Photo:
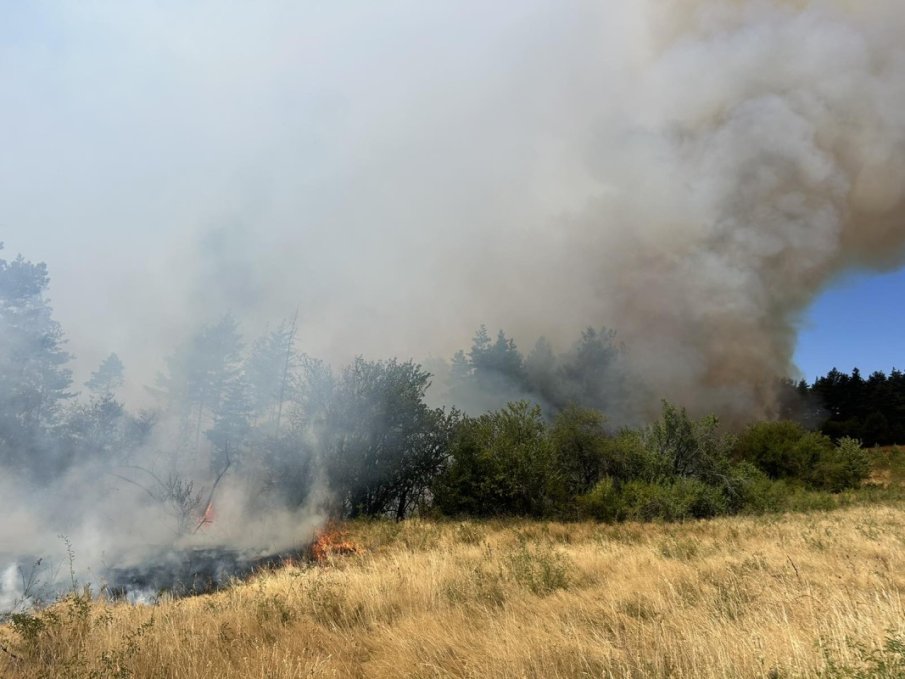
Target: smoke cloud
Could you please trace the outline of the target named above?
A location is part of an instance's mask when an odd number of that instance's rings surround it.
[[[635,363],[648,381],[673,397],[732,414],[770,414],[770,379],[789,375],[799,315],[816,294],[841,271],[853,267],[885,268],[900,263],[905,230],[905,120],[899,112],[905,100],[905,55],[894,37],[902,21],[892,3],[872,3],[870,9],[851,3],[697,3],[674,3],[652,36],[650,54],[623,111],[628,126],[611,125],[596,155],[598,174],[611,188],[611,194],[599,199],[584,220],[600,265],[606,308],[631,346]]]
[[[113,349],[129,367],[136,398],[159,368],[161,355],[195,323],[231,311],[250,323],[284,317],[299,306],[305,348],[342,361],[353,355],[448,356],[482,321],[503,327],[527,344],[540,335],[562,342],[589,324],[616,327],[652,393],[730,412],[769,411],[769,379],[789,374],[800,311],[838,272],[851,267],[891,267],[901,262],[905,132],[902,19],[897,3],[743,1],[607,2],[412,3],[317,8],[307,3],[46,4],[6,10],[0,76],[4,84],[0,200],[6,247],[49,262],[56,308],[84,374]]]

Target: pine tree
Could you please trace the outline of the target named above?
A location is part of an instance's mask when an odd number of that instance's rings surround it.
[[[55,471],[59,462],[40,452],[49,448],[41,443],[59,423],[62,404],[74,395],[69,391],[71,383],[71,371],[65,367],[71,357],[63,348],[65,342],[61,327],[52,317],[52,312],[45,295],[49,280],[45,263],[29,263],[20,256],[12,261],[0,260],[0,462],[40,477]]]
[[[241,374],[242,344],[237,322],[229,315],[225,315],[218,323],[204,327],[174,353],[167,361],[167,373],[158,377],[159,391],[171,412],[176,413],[182,420],[183,433],[198,447],[200,443],[200,436],[206,424],[213,425],[228,387]]]
[[[101,398],[105,396],[114,394],[115,390],[121,387],[124,383],[124,366],[116,353],[111,353],[100,365],[97,370],[93,372],[90,378],[85,384],[95,397]]]

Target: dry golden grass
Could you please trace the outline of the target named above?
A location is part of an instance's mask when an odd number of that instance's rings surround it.
[[[905,639],[905,506],[861,506],[828,513],[758,518],[731,518],[679,525],[607,525],[527,522],[425,522],[352,524],[349,536],[367,549],[361,554],[331,558],[323,565],[290,567],[261,575],[217,594],[162,602],[154,607],[71,598],[39,616],[35,630],[0,628],[0,639],[9,652],[0,652],[0,677],[400,677],[688,677],[903,676],[905,651],[894,644],[885,652],[878,651],[887,639]]]

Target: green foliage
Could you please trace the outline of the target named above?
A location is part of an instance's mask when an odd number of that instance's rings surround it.
[[[400,519],[425,500],[426,491],[446,458],[459,414],[430,409],[424,402],[425,393],[431,376],[412,361],[367,361],[360,357],[345,370],[333,389],[324,410],[324,417],[315,430],[331,487],[341,500],[345,513],[351,516],[378,516],[391,513]]]
[[[734,451],[735,458],[751,462],[773,479],[784,478],[802,478],[807,471],[810,455],[809,449],[814,449],[832,444],[829,440],[825,441],[815,434],[803,441],[808,432],[798,423],[789,421],[776,422],[759,422],[748,427],[737,440]]]
[[[882,372],[873,372],[866,380],[856,367],[849,375],[834,368],[824,376],[817,379],[806,393],[823,411],[825,420],[821,427],[821,431],[835,440],[846,436],[860,439],[870,445],[887,445],[905,442],[905,374],[900,370],[893,369],[888,375]]]
[[[652,482],[669,477],[671,473],[671,468],[668,459],[660,454],[659,450],[649,445],[649,440],[643,431],[626,429],[619,433],[610,443],[608,448],[607,465],[610,476],[621,481],[636,479]]]
[[[691,419],[684,408],[679,409],[664,400],[660,419],[645,431],[642,438],[643,444],[654,456],[659,458],[671,476],[696,478],[708,483],[718,483],[727,476],[732,440],[720,433],[717,418],[709,416],[696,420]]]
[[[679,477],[671,482],[651,483],[640,481],[631,481],[621,489],[621,518],[640,521],[661,520],[671,521],[695,518],[710,518],[727,512],[727,503],[720,490],[696,479]]]
[[[97,397],[103,398],[112,395],[115,390],[124,385],[124,366],[116,353],[111,353],[90,376],[89,380],[85,382],[85,386]]]
[[[623,509],[621,493],[612,477],[604,477],[594,487],[591,491],[581,496],[577,500],[580,511],[583,516],[602,521],[613,522],[623,518]]]
[[[837,443],[831,455],[827,456],[818,470],[823,477],[822,484],[815,484],[835,492],[856,487],[868,476],[870,464],[867,452],[862,448],[861,441],[848,437],[842,437]]]
[[[446,514],[467,514],[482,516],[510,514],[537,516],[544,515],[550,504],[547,489],[551,458],[551,448],[540,408],[522,401],[508,404],[505,408],[463,422],[452,445],[449,463],[433,484],[433,493],[435,505]]]
[[[882,646],[870,647],[862,643],[849,641],[849,646],[854,650],[856,661],[838,662],[826,646],[822,645],[825,666],[818,676],[824,679],[899,679],[905,675],[905,642],[890,632]]]
[[[783,500],[789,491],[788,485],[783,481],[776,481],[769,478],[765,473],[752,463],[743,461],[733,465],[730,472],[732,492],[728,494],[727,500],[731,511],[735,512],[744,511],[757,514],[775,511],[780,511],[784,508]]]
[[[59,462],[41,454],[44,448],[53,441],[48,440],[55,426],[59,424],[63,404],[70,398],[71,372],[65,367],[71,357],[63,348],[65,341],[62,329],[53,318],[45,295],[49,282],[46,265],[30,263],[20,256],[11,261],[0,258],[0,386],[0,462],[6,470],[19,471],[33,478],[45,477],[62,470],[48,467],[62,467]]]
[[[842,438],[835,446],[830,438],[822,434],[807,431],[799,424],[787,421],[775,422],[761,422],[750,426],[738,439],[734,452],[736,458],[752,463],[773,479],[787,479],[801,482],[814,489],[836,492],[855,487],[868,475],[868,459],[859,442],[850,438]]]
[[[570,406],[558,414],[550,428],[551,460],[552,472],[548,480],[550,493],[560,506],[565,506],[575,497],[591,490],[603,473],[611,472],[614,460],[610,455],[609,438],[604,429],[604,418],[602,414],[593,410]]]
[[[697,479],[679,477],[670,481],[654,482],[636,480],[617,487],[610,478],[605,478],[589,493],[580,498],[579,504],[586,516],[605,521],[631,520],[638,521],[651,521],[655,520],[672,521],[715,517],[729,512],[729,505],[725,496],[719,488],[704,483]]]

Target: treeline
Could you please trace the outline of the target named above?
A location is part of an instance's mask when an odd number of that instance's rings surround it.
[[[659,420],[641,429],[626,429],[614,435],[607,433],[603,416],[597,411],[576,407],[565,408],[548,426],[539,408],[523,401],[460,423],[448,457],[431,486],[432,509],[444,514],[491,515],[508,514],[565,518],[591,517],[607,521],[700,518],[742,512],[776,511],[799,505],[803,497],[812,502],[820,493],[837,492],[858,486],[868,473],[868,456],[855,439],[843,438],[838,443],[791,422],[763,422],[751,426],[737,437],[721,433],[715,417],[693,419],[683,410],[665,402]]]
[[[834,438],[846,436],[861,439],[867,446],[905,444],[905,373],[894,368],[888,375],[880,371],[874,372],[865,379],[856,367],[849,375],[834,368],[824,376],[818,378],[810,385],[802,381],[795,386],[787,385],[787,398],[788,414],[794,418],[816,423],[822,432]]]
[[[469,351],[458,351],[449,362],[436,362],[430,368],[439,382],[440,399],[471,414],[479,414],[518,400],[528,400],[541,405],[545,413],[554,414],[574,403],[614,415],[622,422],[632,418],[629,413],[642,398],[643,386],[631,383],[624,362],[624,348],[617,343],[615,332],[607,329],[586,328],[568,351],[557,353],[546,339],[540,338],[525,356],[521,353],[513,339],[500,330],[493,340],[483,324],[475,333]]]
[[[543,339],[525,356],[502,331],[493,339],[481,326],[468,349],[428,371],[412,361],[357,359],[340,372],[299,350],[297,321],[289,319],[248,342],[230,315],[199,329],[169,355],[153,388],[156,407],[131,414],[117,396],[126,379],[125,367],[114,353],[104,360],[78,394],[73,382],[63,333],[46,302],[47,267],[19,258],[0,264],[0,470],[35,485],[50,485],[74,470],[90,467],[111,483],[129,483],[144,488],[143,501],[165,504],[182,530],[189,529],[205,509],[201,486],[226,472],[242,478],[263,511],[275,505],[297,507],[315,499],[339,516],[407,516],[417,512],[482,515],[515,514],[608,519],[702,516],[781,507],[784,498],[799,493],[834,492],[855,486],[866,473],[865,455],[853,439],[832,439],[791,423],[758,424],[735,439],[720,432],[713,417],[697,420],[667,403],[657,423],[613,431],[601,413],[614,414],[622,424],[642,386],[628,383],[622,353],[611,331],[587,329],[565,353],[557,354]]]

